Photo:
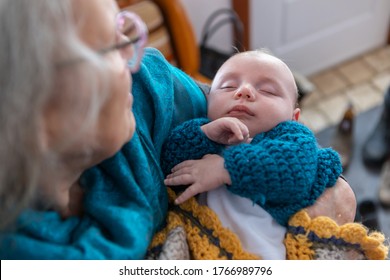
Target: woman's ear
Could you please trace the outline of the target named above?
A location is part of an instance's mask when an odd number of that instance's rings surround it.
[[[298,121],[300,114],[301,111],[300,108],[296,108],[293,112],[292,120]]]

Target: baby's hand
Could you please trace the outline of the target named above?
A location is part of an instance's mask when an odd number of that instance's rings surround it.
[[[210,154],[205,156],[199,160],[187,160],[177,165],[172,169],[172,173],[168,175],[164,181],[165,185],[170,186],[177,186],[188,185],[187,189],[174,201],[177,205],[196,195],[219,187],[224,184],[231,184],[231,179],[229,173],[224,167],[224,160],[220,155]]]
[[[248,142],[249,136],[249,131],[246,125],[237,118],[229,117],[225,117],[218,119],[211,122],[200,127],[209,139],[215,142],[226,145],[232,145],[241,143]]]

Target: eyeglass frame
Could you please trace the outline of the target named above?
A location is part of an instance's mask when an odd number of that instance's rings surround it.
[[[136,29],[138,36],[128,41],[119,43],[113,46],[106,48],[102,50],[98,51],[98,53],[103,54],[116,50],[120,50],[128,46],[132,45],[136,45],[137,48],[135,54],[132,58],[127,61],[127,65],[132,73],[136,72],[138,69],[142,58],[143,50],[146,44],[148,36],[148,30],[146,25],[142,19],[136,14],[132,12],[128,11],[120,11],[116,16],[116,28],[118,28],[118,22],[122,17],[126,17],[132,20]]]
[[[103,49],[97,50],[97,54],[104,55],[112,51],[121,50],[131,45],[137,44],[137,48],[132,58],[127,60],[126,63],[131,73],[135,73],[138,71],[140,63],[142,59],[143,52],[143,48],[145,47],[148,37],[148,30],[146,25],[142,19],[136,14],[132,12],[128,11],[121,11],[116,15],[115,22],[116,20],[115,28],[117,29],[116,32],[119,32],[118,27],[118,22],[123,16],[127,17],[133,21],[138,34],[138,36],[128,41],[121,42],[109,47]],[[58,63],[57,66],[61,67],[75,63],[80,62],[81,59],[74,59],[67,61]]]

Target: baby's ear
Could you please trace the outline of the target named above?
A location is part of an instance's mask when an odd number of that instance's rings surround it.
[[[296,108],[293,113],[292,120],[298,121],[300,114],[301,111],[300,108]]]

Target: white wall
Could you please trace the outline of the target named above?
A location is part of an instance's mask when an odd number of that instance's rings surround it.
[[[386,43],[390,16],[390,0],[384,0],[271,0],[251,0],[251,16],[251,48],[267,47],[276,55],[281,58],[295,70],[307,75],[315,73],[383,45]]]
[[[194,28],[198,43],[200,43],[202,31],[205,23],[208,17],[216,10],[223,8],[230,8],[231,6],[230,0],[181,0],[191,22]],[[212,46],[223,51],[231,51],[231,47],[232,35],[231,29],[229,25],[223,27],[215,33],[212,37],[208,42]]]
[[[250,0],[251,32],[251,48],[267,47],[284,60],[295,70],[307,75],[320,71],[367,51],[378,46],[386,41],[389,23],[390,5],[390,0]],[[202,30],[206,20],[212,12],[220,8],[231,7],[231,0],[181,0],[195,31],[198,43],[200,42]],[[232,29],[228,25],[217,32],[210,40],[211,46],[224,51],[231,51]]]

